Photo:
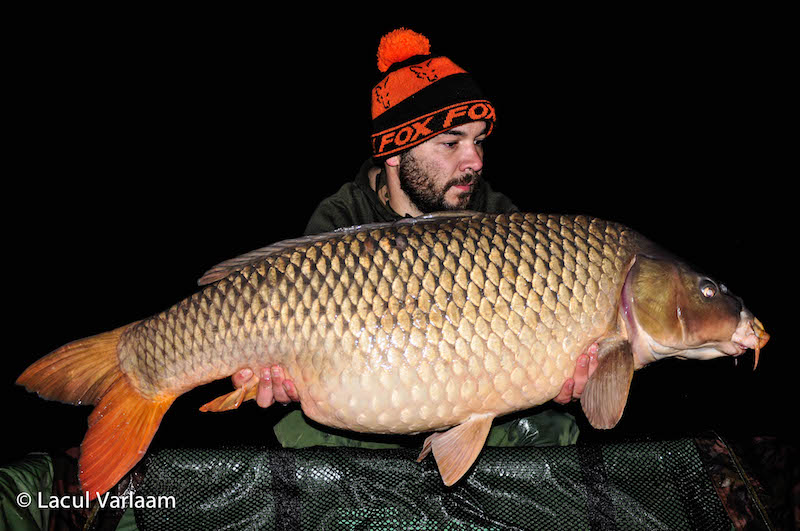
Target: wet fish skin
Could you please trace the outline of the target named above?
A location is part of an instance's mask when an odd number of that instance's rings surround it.
[[[587,217],[533,214],[492,215],[459,212],[356,228],[279,243],[220,264],[201,279],[202,290],[163,312],[123,328],[66,345],[30,366],[17,381],[48,399],[96,404],[82,448],[81,483],[91,497],[104,493],[141,458],[167,409],[176,397],[204,383],[229,376],[240,369],[282,365],[299,393],[303,410],[311,419],[335,427],[364,432],[405,433],[437,431],[426,440],[420,459],[432,451],[447,486],[461,478],[479,453],[494,417],[549,401],[573,373],[577,357],[596,342],[602,359],[582,398],[583,409],[594,427],[613,427],[622,415],[634,369],[666,356],[709,358],[762,348],[770,336],[740,301],[630,229],[615,223]],[[209,412],[234,408],[254,395],[252,388],[237,390],[204,406]]]

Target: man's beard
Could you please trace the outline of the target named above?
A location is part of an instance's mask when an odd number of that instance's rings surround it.
[[[470,171],[458,178],[450,180],[441,187],[437,187],[430,166],[417,160],[411,152],[407,151],[401,154],[398,173],[401,189],[421,212],[426,213],[447,210],[455,210],[467,208],[473,195],[474,187],[479,181],[481,177],[479,172]],[[473,188],[469,191],[463,192],[458,195],[455,204],[445,204],[445,194],[452,186],[473,184]]]

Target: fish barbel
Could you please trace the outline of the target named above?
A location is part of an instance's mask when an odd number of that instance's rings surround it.
[[[321,424],[353,431],[381,433],[435,432],[425,440],[420,460],[432,451],[445,484],[451,485],[467,471],[480,452],[494,418],[546,402],[557,395],[564,381],[572,376],[578,356],[595,344],[599,350],[599,366],[588,382],[581,403],[592,426],[612,428],[622,415],[634,370],[666,356],[704,359],[761,349],[769,338],[760,322],[722,285],[697,273],[626,226],[589,217],[530,214],[493,215],[457,211],[396,222],[355,227],[321,235],[284,241],[220,264],[201,278],[202,289],[164,312],[104,334],[69,343],[31,365],[17,381],[42,397],[76,404],[95,403],[80,453],[81,486],[92,498],[107,491],[142,458],[167,409],[178,396],[202,384],[228,377],[241,369],[280,365],[294,382],[304,414]],[[255,395],[255,387],[238,389],[203,406],[206,411],[230,410]]]

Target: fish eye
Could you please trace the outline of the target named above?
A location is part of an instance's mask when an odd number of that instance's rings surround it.
[[[699,288],[704,297],[709,298],[713,298],[716,294],[718,290],[716,284],[712,281],[708,279],[705,279],[701,281]]]

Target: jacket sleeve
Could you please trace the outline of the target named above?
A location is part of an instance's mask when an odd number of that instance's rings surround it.
[[[317,207],[312,214],[305,229],[304,234],[309,235],[332,231],[338,228],[351,226],[357,223],[354,212],[354,200],[351,185],[347,184],[340,189],[337,193],[323,200]]]

